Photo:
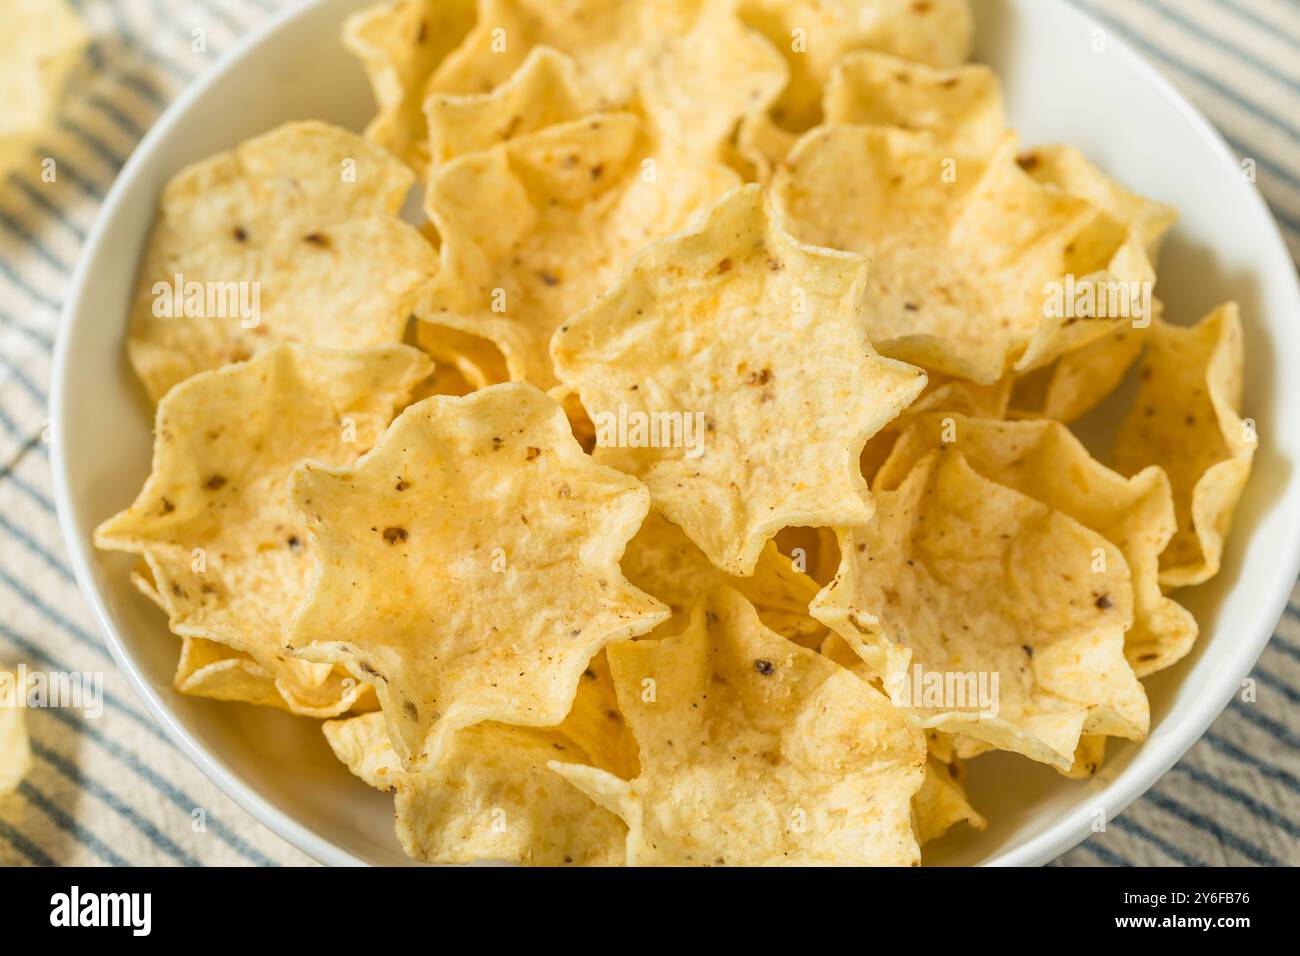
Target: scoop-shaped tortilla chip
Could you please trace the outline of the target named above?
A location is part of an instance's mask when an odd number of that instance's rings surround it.
[[[770,112],[779,126],[797,132],[809,129],[820,122],[823,91],[841,59],[856,50],[870,50],[939,67],[954,67],[968,59],[974,26],[968,0],[932,0],[924,3],[902,0],[741,0],[741,16],[770,40],[786,59],[791,78]]]
[[[824,107],[826,123],[894,126],[910,130],[931,132],[937,147],[965,154],[988,153],[999,146],[1007,129],[997,74],[985,65],[971,65],[942,69],[866,51],[850,54],[836,65],[827,84]]]
[[[805,647],[818,648],[826,636],[826,627],[807,614],[808,604],[821,588],[810,576],[795,569],[789,557],[779,551],[775,542],[770,540],[763,549],[752,577],[731,576],[716,568],[680,528],[653,510],[629,544],[621,565],[631,583],[669,605],[674,615],[656,627],[651,636],[678,635],[686,626],[693,609],[702,597],[720,585],[735,588],[753,604],[766,627]]]
[[[618,776],[629,779],[639,773],[638,745],[621,712],[608,662],[606,650],[602,650],[591,659],[583,673],[572,705],[559,730],[587,753],[589,762]]]
[[[445,757],[435,768],[422,772],[406,772],[391,744],[382,714],[372,714],[323,723],[324,735],[337,756],[356,775],[375,788],[394,791],[396,834],[405,852],[415,860],[447,864],[494,860],[541,866],[576,865],[612,866],[624,862],[626,826],[614,815],[575,790],[547,764],[588,759],[581,749],[560,732],[486,722],[455,731]]]
[[[912,825],[918,844],[922,845],[945,834],[953,826],[963,821],[976,830],[985,830],[988,822],[973,807],[966,796],[962,761],[954,754],[960,737],[931,729],[925,731],[928,758],[922,787],[912,796],[911,807]],[[879,683],[865,663],[842,638],[832,632],[828,634],[820,649],[822,654],[874,686]],[[978,741],[983,752],[989,747]]]
[[[649,242],[678,230],[738,182],[735,173],[720,164],[695,160],[670,143],[652,144],[642,120],[629,113],[595,115],[553,127],[450,162],[435,173],[428,186],[427,210],[442,238],[441,269],[415,310],[422,323],[420,343],[441,361],[463,361],[466,378],[486,384],[499,374],[491,355],[502,354],[508,375],[550,389],[556,382],[547,348],[552,333],[569,316],[585,308],[622,273],[635,254]]]
[[[919,417],[899,441],[872,485],[876,492],[899,487],[923,456],[939,446],[959,449],[967,463],[984,478],[1013,489],[1066,515],[1103,537],[1122,551],[1131,575],[1134,598],[1134,624],[1125,637],[1125,655],[1139,678],[1170,666],[1189,652],[1199,631],[1192,613],[1162,594],[1159,583],[1159,557],[1175,533],[1175,508],[1169,480],[1161,469],[1149,466],[1127,479],[1096,461],[1065,425],[1050,421],[991,421],[940,412]]]
[[[312,572],[305,531],[290,514],[286,479],[304,457],[341,464],[354,461],[376,441],[416,383],[430,374],[432,363],[418,351],[401,345],[347,352],[281,344],[246,362],[198,374],[167,394],[157,409],[152,471],[134,503],[95,530],[96,546],[141,555],[149,568],[152,590],[178,636],[205,641],[189,649],[203,659],[182,662],[177,678],[179,690],[261,703],[282,703],[295,712],[339,714],[355,704],[360,687],[325,666],[289,658],[281,634],[296,604],[306,594]],[[198,676],[219,660],[237,661]],[[207,642],[224,646],[230,653],[212,650]],[[254,694],[254,683],[271,692]]]
[[[1122,324],[1098,340],[1066,354],[1049,366],[1030,373],[1017,387],[1013,402],[1013,417],[1046,417],[1069,423],[1081,417],[1111,392],[1119,383],[1142,350],[1150,322]],[[1120,230],[1128,233],[1124,241],[1140,244],[1152,264],[1157,260],[1163,236],[1178,217],[1173,207],[1132,193],[1104,175],[1077,150],[1068,146],[1050,145],[1027,150],[1017,157],[1017,163],[1030,177],[1048,187],[1088,201],[1105,212],[1107,217],[1094,231],[1094,246],[1113,248]],[[1152,317],[1160,318],[1163,310],[1160,301],[1152,299]]]
[[[1132,408],[1117,436],[1114,457],[1117,469],[1128,475],[1154,464],[1160,466],[1170,476],[1178,529],[1160,557],[1160,583],[1167,588],[1199,584],[1219,571],[1224,540],[1230,528],[1234,509],[1248,478],[1257,441],[1253,422],[1240,418],[1244,355],[1237,303],[1225,303],[1189,329],[1158,321],[1150,331],[1147,351],[1140,368],[1140,386]]]
[[[158,401],[173,385],[198,372],[243,359],[283,340],[339,349],[401,343],[418,291],[436,269],[436,252],[418,230],[396,218],[413,179],[409,171],[381,149],[350,132],[318,122],[291,123],[179,172],[164,189],[158,220],[143,260],[132,310],[128,355],[150,396]]]
[[[477,0],[388,0],[351,15],[343,26],[343,44],[362,61],[379,109],[367,127],[365,136],[405,162],[409,167],[423,174],[430,162],[429,133],[423,108],[433,75],[446,56],[465,39],[477,19]]]
[[[213,699],[276,707],[298,715],[321,718],[336,717],[348,712],[369,712],[379,707],[371,686],[357,681],[337,666],[315,687],[277,677],[245,652],[199,637],[182,637],[180,654],[172,685],[180,692]],[[147,562],[141,559],[131,574],[132,584],[165,613],[167,606],[158,590]]]
[[[1142,738],[1150,720],[1145,692],[1124,656],[1124,634],[1132,622],[1132,592],[1128,566],[1115,546],[1061,512],[975,473],[958,450],[941,448],[923,456],[897,488],[878,493],[876,519],[869,527],[840,532],[842,562],[838,578],[815,599],[810,612],[840,634],[884,684],[892,700],[925,728],[959,733],[1068,771],[1082,733]]]
[[[1044,418],[1067,423],[1075,422],[1089,412],[1118,387],[1142,351],[1150,326],[1120,325],[1093,342],[1063,355],[1053,363],[1016,377],[1007,418]],[[1160,316],[1162,308],[1158,300],[1153,300],[1153,316]]]
[[[927,763],[923,784],[912,800],[912,820],[917,842],[923,845],[946,834],[948,830],[959,823],[965,823],[973,829],[983,832],[987,827],[987,821],[969,802],[963,782],[964,773],[961,762],[955,759],[947,763],[931,758]]]
[[[553,337],[552,352],[559,377],[577,392],[597,428],[597,459],[645,480],[661,513],[684,530],[715,566],[730,574],[752,575],[766,541],[784,526],[832,526],[865,523],[872,511],[858,462],[864,443],[919,393],[927,381],[922,370],[877,356],[862,330],[860,306],[865,264],[859,256],[799,244],[785,231],[757,186],[750,185],[726,195],[693,230],[652,245],[637,258],[627,276],[586,311],[569,320]]]
[[[0,672],[0,796],[12,793],[30,770],[31,756],[25,717],[25,700],[20,699],[24,689],[19,687],[15,674],[8,672]]]
[[[1062,145],[1043,145],[1026,150],[1017,157],[1017,164],[1035,181],[1087,201],[1106,212],[1111,218],[1133,232],[1153,262],[1157,259],[1163,237],[1178,218],[1177,210],[1168,205],[1133,193],[1108,177],[1075,148]]]
[[[571,57],[577,64],[583,83],[606,109],[635,108],[646,117],[657,138],[673,141],[687,153],[704,160],[717,160],[739,117],[750,110],[763,109],[775,99],[786,81],[786,67],[779,53],[738,19],[732,3],[713,0],[659,0],[651,5],[638,0],[481,0],[478,23],[462,45],[438,69],[431,89],[440,92],[481,94],[505,82],[535,46],[550,46]]]
[[[429,147],[435,165],[447,162],[459,156],[483,150],[544,128],[576,119],[592,109],[594,97],[584,89],[572,59],[549,47],[537,47],[532,50],[522,64],[508,80],[486,93],[431,93],[424,106],[429,132]]]
[[[530,385],[507,382],[458,398],[435,396],[405,409],[375,448],[354,468],[333,469],[306,461],[289,481],[295,510],[316,545],[316,581],[286,635],[304,659],[343,665],[357,678],[375,686],[394,747],[408,770],[430,770],[438,764],[455,729],[488,719],[528,726],[557,725],[567,713],[588,660],[604,645],[649,631],[669,610],[627,583],[618,567],[625,545],[648,512],[649,495],[637,480],[593,462],[574,440],[561,406]]]
[[[999,145],[1006,131],[1000,87],[995,73],[986,66],[974,65],[940,69],[878,53],[861,51],[845,55],[833,68],[823,96],[822,109],[825,124],[879,125],[929,133],[937,147],[975,155],[990,152]],[[797,143],[798,135],[782,127],[769,112],[754,112],[743,117],[737,135],[737,151],[755,180],[766,184]]]
[[[833,126],[813,131],[801,140],[774,179],[773,192],[793,234],[802,241],[866,254],[871,261],[865,296],[865,322],[872,341],[883,354],[983,384],[992,384],[1013,367],[1019,372],[1040,366],[1097,338],[1127,319],[1110,317],[1081,319],[1046,293],[1072,274],[1078,286],[1095,288],[1098,282],[1139,282],[1151,279],[1150,265],[1140,247],[1126,242],[1124,230],[1098,229],[1110,217],[1089,203],[1035,183],[1015,164],[1015,140],[1011,134],[988,156],[959,155],[936,148],[928,135],[883,127]]]
[[[619,700],[640,746],[641,773],[629,782],[597,768],[553,761],[551,767],[628,823],[627,858],[629,865],[915,865],[920,859],[910,820],[910,800],[922,785],[925,763],[924,737],[885,696],[824,656],[793,644],[763,626],[752,606],[736,591],[721,587],[696,607],[687,630],[677,637],[612,645],[608,652]]]
[[[899,438],[918,417],[937,412],[952,412],[984,419],[1001,419],[1005,416],[1014,380],[1008,376],[991,385],[980,385],[959,379],[953,379],[938,373],[932,373],[923,393],[897,417],[867,443],[860,458],[861,469],[865,479],[870,483],[890,453]]]

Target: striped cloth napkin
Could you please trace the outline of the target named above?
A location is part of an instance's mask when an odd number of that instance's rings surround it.
[[[138,140],[183,87],[286,0],[72,0],[94,37],[85,64],[72,80],[61,118],[37,149],[57,161],[57,184],[18,174],[0,183],[0,662],[56,671],[101,671],[105,680],[104,715],[91,720],[72,708],[29,710],[34,765],[18,792],[0,800],[0,864],[284,865],[310,862],[226,799],[161,733],[117,673],[78,593],[57,529],[44,433],[51,352],[69,275],[104,194]],[[1300,865],[1300,741],[1295,718],[1300,689],[1300,597],[1296,597],[1256,669],[1257,703],[1234,702],[1182,761],[1110,826],[1058,860],[1059,865]],[[1126,37],[1218,126],[1238,153],[1256,159],[1258,182],[1282,225],[1294,256],[1300,254],[1300,5],[1294,0],[1075,0],[1105,27]],[[195,809],[203,809],[208,826],[197,831],[190,825]],[[193,52],[192,34],[205,32],[206,52]]]

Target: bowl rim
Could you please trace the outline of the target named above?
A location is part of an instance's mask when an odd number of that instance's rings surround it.
[[[105,196],[68,284],[52,361],[49,409],[52,434],[51,467],[58,521],[80,591],[116,663],[135,694],[167,736],[224,794],[253,818],[300,851],[326,865],[366,866],[366,861],[346,851],[270,803],[189,732],[133,660],[91,572],[93,543],[80,535],[74,519],[64,446],[69,357],[74,346],[73,319],[84,310],[85,282],[111,240],[110,227],[137,171],[196,100],[233,70],[257,47],[272,41],[283,28],[316,6],[315,0],[297,0],[261,21],[206,71],[195,78],[161,114],[135,148]],[[1155,784],[1195,744],[1226,707],[1268,643],[1300,573],[1300,533],[1289,554],[1279,555],[1283,586],[1258,601],[1234,658],[1239,666],[1217,670],[1210,692],[1202,695],[1176,731],[1156,741],[1147,738],[1128,766],[1099,792],[1017,846],[994,854],[981,865],[1032,866],[1046,864],[1088,837],[1094,813],[1100,807],[1111,821]],[[1238,163],[1222,136],[1196,108],[1121,35],[1107,28],[1108,41],[1132,70],[1184,119],[1218,159],[1234,167]],[[1281,249],[1287,262],[1292,259],[1273,214],[1257,188],[1249,190],[1250,199],[1271,227],[1258,241]],[[1082,29],[1102,28],[1097,19],[1065,0],[1034,0]],[[1300,500],[1300,475],[1292,474],[1276,503]],[[1292,300],[1300,304],[1300,279],[1292,272]]]

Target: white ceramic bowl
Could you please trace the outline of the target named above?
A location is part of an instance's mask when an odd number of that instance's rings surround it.
[[[1087,783],[1071,782],[1023,759],[997,754],[970,763],[970,796],[991,820],[987,833],[958,832],[927,849],[927,863],[1043,864],[1082,840],[1100,808],[1110,819],[1154,783],[1196,740],[1229,701],[1272,633],[1300,567],[1300,487],[1293,464],[1300,459],[1300,374],[1285,374],[1282,356],[1300,353],[1300,292],[1289,255],[1266,207],[1220,138],[1187,102],[1115,37],[1105,35],[1063,0],[975,0],[978,30],[977,58],[994,66],[1002,76],[1010,119],[1026,144],[1057,141],[1075,144],[1125,185],[1178,207],[1182,216],[1162,253],[1159,288],[1172,320],[1188,324],[1227,298],[1241,302],[1248,360],[1245,413],[1257,420],[1262,442],[1221,574],[1209,585],[1180,595],[1197,614],[1203,634],[1188,660],[1147,682],[1152,704],[1152,733],[1141,745],[1113,741],[1102,774]],[[128,582],[129,558],[98,553],[90,545],[93,527],[132,500],[150,465],[151,418],[124,358],[123,341],[136,266],[165,181],[183,166],[291,119],[319,118],[360,130],[373,109],[362,71],[337,42],[341,20],[366,0],[325,0],[300,4],[274,17],[195,84],[163,115],[124,167],[86,244],[69,293],[55,360],[51,404],[57,505],[76,575],[115,659],[148,709],[182,750],[231,798],[286,840],[325,864],[406,863],[392,833],[391,796],[367,789],[331,757],[315,721],[179,695],[170,687],[178,646],[157,612]]]

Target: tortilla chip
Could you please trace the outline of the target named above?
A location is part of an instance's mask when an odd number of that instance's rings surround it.
[[[860,464],[863,476],[870,483],[902,434],[921,416],[940,411],[960,414],[982,419],[1000,419],[1005,416],[1013,382],[1012,378],[1006,377],[991,385],[980,385],[935,373],[930,375],[926,388],[918,398],[866,444],[860,457]]]
[[[1133,232],[1153,263],[1157,260],[1163,237],[1178,218],[1177,210],[1170,206],[1138,195],[1127,190],[1101,172],[1078,149],[1062,145],[1043,145],[1024,151],[1017,158],[1017,163],[1035,181],[1087,201],[1106,212],[1111,218]]]
[[[1031,373],[1016,385],[1012,417],[1045,417],[1071,423],[1086,414],[1117,386],[1141,352],[1149,325],[1125,324],[1081,349],[1065,354],[1051,366]],[[1127,231],[1126,241],[1140,243],[1152,264],[1157,260],[1163,237],[1178,217],[1173,207],[1133,194],[1105,176],[1077,150],[1067,146],[1040,146],[1018,155],[1017,163],[1036,181],[1089,202],[1103,210],[1115,228]],[[1157,299],[1153,303],[1153,318],[1161,318],[1163,308]],[[1115,233],[1099,240],[1104,245],[1114,245]]]
[[[318,569],[313,587],[287,632],[288,643],[306,660],[341,664],[355,677],[375,686],[395,749],[407,770],[433,770],[456,729],[488,719],[528,726],[557,725],[568,712],[583,671],[601,646],[650,631],[669,610],[630,585],[617,567],[623,550],[648,511],[649,495],[638,481],[592,462],[573,438],[561,406],[531,386],[509,382],[458,398],[435,396],[405,409],[373,451],[352,468],[335,468],[304,462],[289,481],[295,512],[314,542]]]
[[[0,102],[6,107],[0,118],[0,182],[13,170],[26,162],[37,163],[32,150],[41,136],[53,125],[67,80],[86,48],[90,37],[80,19],[64,0],[8,0],[3,6],[4,29],[0,37]]]
[[[882,681],[897,706],[906,707],[922,727],[962,734],[1067,770],[1083,732],[1138,738],[1146,734],[1149,718],[1146,694],[1124,656],[1124,634],[1133,622],[1133,599],[1128,566],[1118,548],[1066,515],[974,472],[959,450],[941,448],[923,456],[896,489],[878,492],[876,521],[867,528],[841,531],[841,573],[814,601],[810,612],[841,635]],[[936,678],[952,691],[935,700],[929,694]],[[971,700],[978,681],[993,700]],[[1104,570],[1098,570],[1097,554],[1104,556]]]
[[[627,856],[629,865],[915,865],[920,859],[910,820],[910,800],[923,784],[925,757],[924,737],[877,691],[823,656],[793,644],[763,626],[752,606],[738,592],[721,587],[697,606],[687,630],[677,637],[613,645],[608,652],[619,700],[641,747],[641,773],[629,782],[594,767],[552,761],[551,767],[628,823]]]
[[[616,279],[645,243],[683,228],[695,215],[736,184],[736,174],[722,165],[694,160],[669,143],[655,147],[646,134],[644,123],[631,113],[601,114],[549,128],[441,166],[429,183],[426,210],[443,238],[440,272],[417,307],[423,347],[440,359],[449,348],[470,359],[466,377],[490,380],[503,364],[510,377],[550,388],[556,383],[547,348],[551,335],[568,316],[585,308]],[[466,337],[478,340],[478,348],[466,346]]]
[[[360,713],[375,710],[379,707],[372,688],[357,681],[337,666],[317,688],[281,680],[247,653],[202,638],[181,637],[181,651],[172,685],[182,693],[214,699],[281,708],[297,715],[321,718],[336,717],[349,712]],[[167,606],[157,588],[147,561],[141,560],[131,572],[130,580],[139,591],[165,612]]]
[[[821,104],[825,124],[883,125],[932,134],[932,140],[938,148],[976,155],[993,151],[1000,143],[1006,131],[1000,87],[995,73],[981,64],[941,69],[877,53],[861,51],[845,55],[832,69]],[[769,112],[755,112],[743,117],[737,135],[737,154],[748,166],[747,172],[756,182],[769,183],[778,165],[786,160],[799,137],[781,126]]]
[[[852,51],[870,50],[939,67],[954,67],[968,59],[974,26],[968,0],[934,0],[924,3],[899,0],[741,0],[741,16],[765,36],[786,59],[790,80],[770,112],[779,126],[799,133],[820,123],[823,92],[837,64]]]
[[[415,228],[396,218],[413,178],[401,164],[355,134],[318,122],[291,123],[182,171],[164,189],[159,217],[141,267],[132,312],[128,354],[150,397],[158,401],[172,386],[198,372],[250,357],[280,341],[334,348],[359,348],[401,342],[419,289],[436,269],[436,252]]]
[[[865,318],[868,334],[881,353],[982,384],[992,384],[1010,370],[1027,371],[1095,340],[1126,319],[1079,319],[1050,313],[1045,288],[1074,274],[1080,287],[1104,281],[1147,281],[1152,274],[1141,248],[1124,241],[1126,233],[1099,228],[1109,217],[1088,203],[1034,183],[1014,162],[1015,142],[1011,134],[989,157],[960,156],[937,149],[927,135],[880,127],[842,126],[817,129],[803,138],[776,177],[772,189],[793,233],[803,241],[868,255],[872,264],[866,285]]]
[[[432,89],[452,93],[483,93],[503,84],[536,46],[550,46],[575,60],[583,83],[605,109],[637,108],[646,118],[656,137],[701,160],[716,161],[743,113],[770,105],[784,85],[787,71],[780,55],[738,20],[732,4],[703,0],[667,0],[648,5],[639,0],[481,0],[478,25],[438,71]]]
[[[15,791],[30,769],[31,755],[25,719],[25,700],[21,699],[22,690],[17,685],[16,674],[0,670],[0,798]]]
[[[742,118],[737,132],[733,163],[745,176],[748,181],[769,184],[777,168],[789,154],[798,140],[799,136],[784,129],[766,112],[753,112]]]
[[[570,319],[554,336],[551,350],[559,377],[579,394],[598,431],[597,459],[646,481],[657,508],[688,535],[715,566],[730,574],[752,575],[766,541],[783,527],[859,524],[871,519],[871,504],[857,464],[864,443],[918,394],[926,382],[923,371],[877,356],[863,333],[859,309],[865,263],[858,256],[805,246],[794,240],[773,216],[758,186],[745,186],[724,197],[693,230],[652,245],[639,256],[626,277],[586,311]],[[671,420],[674,414],[682,427],[659,435],[658,447],[638,447],[653,442],[654,433],[636,425]]]
[[[1150,329],[1124,323],[1095,341],[1063,355],[1053,363],[1016,377],[1007,418],[1045,418],[1069,424],[1083,417],[1117,388],[1141,353]],[[1154,317],[1159,317],[1162,310],[1159,300],[1153,300]]]
[[[949,414],[922,415],[899,441],[873,484],[874,491],[897,488],[927,453],[942,446],[960,450],[967,464],[984,478],[1015,490],[1066,515],[1105,538],[1121,550],[1130,571],[1134,597],[1134,624],[1125,637],[1125,655],[1139,678],[1173,665],[1190,651],[1198,633],[1197,622],[1190,612],[1162,594],[1159,584],[1159,557],[1175,533],[1174,504],[1169,480],[1159,468],[1147,468],[1127,479],[1096,461],[1065,425],[1049,421],[996,422]]]
[[[1219,571],[1224,543],[1236,505],[1248,477],[1257,441],[1253,423],[1240,417],[1244,362],[1241,326],[1236,302],[1223,304],[1190,329],[1160,322],[1153,326],[1139,374],[1141,381],[1134,405],[1117,435],[1114,457],[1118,470],[1129,475],[1151,465],[1158,465],[1170,476],[1178,529],[1160,557],[1160,582],[1166,589],[1202,583]]]
[[[639,758],[636,740],[625,720],[619,706],[606,652],[603,648],[589,662],[583,673],[570,711],[558,729],[585,752],[589,762],[620,777],[631,778],[639,774]]]
[[[752,577],[731,576],[716,568],[680,528],[653,510],[629,544],[622,561],[623,572],[633,584],[669,605],[673,616],[657,626],[650,636],[657,637],[679,634],[686,627],[693,609],[702,597],[723,584],[735,588],[754,604],[764,625],[786,638],[805,647],[818,648],[826,636],[826,627],[808,615],[808,605],[820,587],[811,577],[794,569],[790,559],[778,550],[775,542],[769,541],[763,549]]]
[[[200,638],[184,637],[173,684],[179,692],[211,699],[275,707],[300,716],[320,718],[338,717],[349,712],[362,713],[378,709],[378,703],[372,688],[352,677],[339,668],[334,668],[318,686],[310,686],[278,677],[248,654],[218,643]]]
[[[416,350],[401,345],[351,352],[280,345],[247,362],[196,375],[169,393],[158,406],[153,468],[133,506],[102,523],[94,534],[97,547],[142,555],[150,570],[150,582],[137,575],[137,585],[162,605],[176,634],[206,642],[191,646],[178,671],[177,687],[186,692],[268,704],[278,687],[285,705],[296,712],[343,712],[355,704],[360,689],[322,665],[309,664],[287,657],[281,632],[297,602],[307,593],[312,567],[308,559],[306,534],[289,513],[286,478],[303,457],[338,463],[352,462],[379,437],[413,385],[430,372],[430,363]],[[219,660],[235,660],[217,669],[221,676],[207,669]],[[239,653],[213,651],[209,641]],[[187,665],[187,654],[201,656]]]
[[[781,553],[790,559],[793,569],[804,573],[820,586],[826,584],[833,577],[839,563],[838,548],[834,529],[826,527],[787,527],[778,532],[773,540]]]
[[[847,56],[834,67],[827,87],[823,106],[827,123],[893,126],[908,130],[931,132],[937,148],[964,154],[985,154],[997,148],[1005,135],[1006,125],[999,82],[995,72],[982,64],[939,69],[864,50]]]
[[[430,138],[424,111],[425,98],[437,67],[469,34],[477,19],[476,0],[392,0],[353,14],[344,23],[342,43],[362,61],[379,109],[365,130],[367,138],[385,148],[422,176],[430,162]]]
[[[946,763],[931,758],[927,763],[923,784],[912,800],[912,820],[917,842],[923,845],[946,834],[949,829],[959,823],[965,823],[977,831],[987,830],[987,820],[969,803],[963,783],[964,772],[960,761],[954,760]]]
[[[586,756],[571,740],[554,730],[514,727],[487,721],[454,732],[445,759],[428,772],[407,772],[391,744],[382,713],[323,723],[324,735],[337,756],[353,773],[375,788],[395,791],[396,835],[408,856],[426,862],[448,864],[493,860],[540,866],[577,865],[611,866],[623,863],[626,828],[617,817],[574,790],[547,763],[586,760]]]
[[[499,144],[542,129],[577,119],[592,109],[594,97],[583,89],[576,67],[570,58],[549,47],[539,47],[532,50],[517,71],[506,81],[487,93],[452,94],[432,93],[424,105],[429,133],[429,146],[435,166],[460,156],[488,149]]]

